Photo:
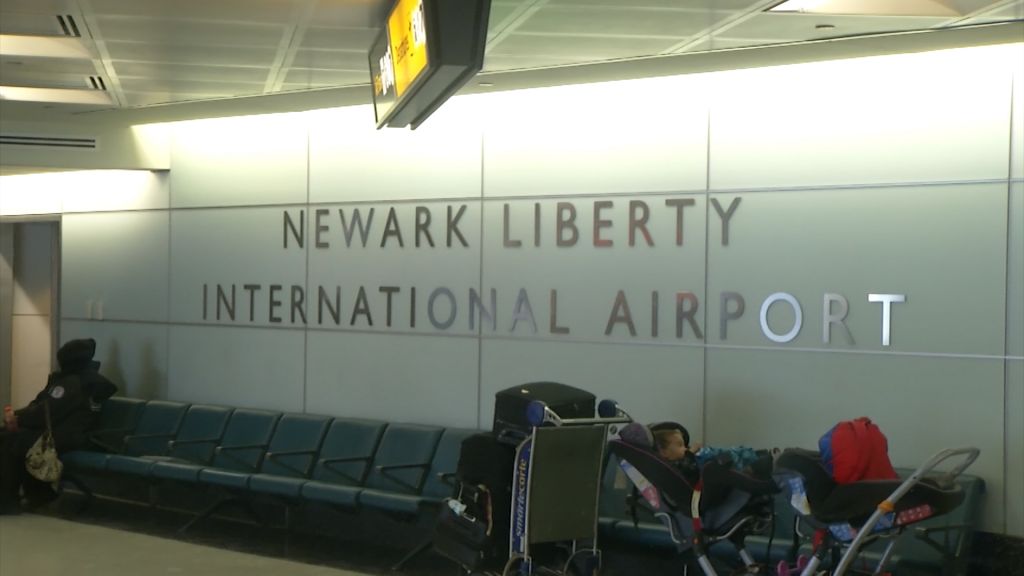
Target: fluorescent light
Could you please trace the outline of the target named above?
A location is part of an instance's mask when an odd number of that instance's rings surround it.
[[[768,12],[845,15],[896,16],[915,16],[958,17],[964,14],[949,6],[949,0],[787,0],[770,8]]]
[[[78,38],[0,34],[0,55],[7,56],[52,58],[69,59],[91,59],[92,55],[86,45]]]
[[[98,90],[76,89],[41,88],[13,86],[0,86],[0,100],[22,101],[56,103],[98,105],[113,105],[112,100],[107,92]]]

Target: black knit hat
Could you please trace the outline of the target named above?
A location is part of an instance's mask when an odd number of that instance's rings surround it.
[[[66,342],[57,352],[57,359],[62,371],[74,371],[81,370],[89,366],[95,353],[96,343],[94,339],[90,338],[84,339],[77,339]]]

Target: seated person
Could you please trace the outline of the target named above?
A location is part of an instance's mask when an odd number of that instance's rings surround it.
[[[695,486],[703,478],[705,496],[709,504],[717,502],[724,498],[729,489],[736,488],[752,494],[772,492],[776,489],[772,478],[773,458],[770,452],[759,453],[749,447],[713,448],[690,445],[689,433],[683,426],[675,423],[662,423],[651,426],[658,455],[675,466],[691,485]]]
[[[56,448],[59,454],[83,447],[88,444],[88,431],[94,427],[98,418],[100,403],[115,393],[118,387],[98,373],[98,363],[93,361],[96,345],[94,339],[80,339],[67,342],[58,351],[57,358],[60,369],[50,374],[45,387],[29,405],[14,412],[13,417],[4,421],[4,429],[0,431],[0,513],[17,513],[19,509],[19,496],[22,489],[30,504],[39,505],[55,498],[56,494],[47,484],[38,481],[27,473],[25,466],[25,455],[46,428],[46,410],[48,409]]]

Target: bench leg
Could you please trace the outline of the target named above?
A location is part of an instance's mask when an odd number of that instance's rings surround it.
[[[70,484],[84,496],[83,502],[75,512],[77,514],[83,513],[94,501],[95,496],[91,489],[79,478],[71,474],[64,473],[61,479],[61,493],[64,493],[64,484]]]
[[[264,522],[252,508],[248,501],[237,497],[227,497],[219,500],[197,515],[190,520],[177,531],[182,534],[187,531],[198,522],[209,517],[230,505],[240,505],[241,510],[247,514],[256,524],[263,526]]]
[[[425,552],[432,548],[432,540],[427,539],[414,548],[395,564],[391,568],[392,571],[399,571],[403,570],[406,564]]]

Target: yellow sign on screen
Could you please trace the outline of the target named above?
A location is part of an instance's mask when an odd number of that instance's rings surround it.
[[[388,20],[388,32],[394,66],[396,96],[401,96],[428,66],[428,57],[424,9],[422,0],[399,0]]]

